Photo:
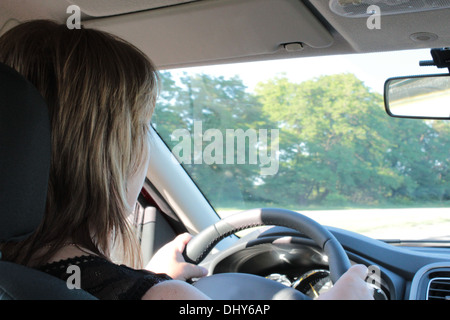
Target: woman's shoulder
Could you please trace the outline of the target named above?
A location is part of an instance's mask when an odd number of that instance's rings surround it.
[[[138,269],[134,269],[124,265],[115,263],[105,258],[95,255],[82,255],[80,256],[70,257],[51,262],[35,268],[66,281],[78,281],[82,289],[90,293],[100,299],[119,300],[141,299],[148,290],[157,284],[172,278],[164,274],[156,274],[146,270]]]

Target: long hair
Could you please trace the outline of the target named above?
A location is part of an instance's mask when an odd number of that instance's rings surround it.
[[[0,38],[0,61],[15,69],[36,86],[48,104],[52,130],[52,155],[45,217],[38,229],[32,236],[22,242],[3,244],[3,254],[6,259],[24,264],[30,264],[30,256],[39,249],[48,248],[33,264],[44,263],[69,240],[76,245],[109,259],[112,246],[121,246],[124,263],[134,266],[138,263],[140,254],[127,216],[134,210],[127,201],[127,181],[136,171],[149,151],[148,146],[150,120],[156,101],[158,75],[151,61],[139,50],[125,41],[107,33],[90,29],[70,30],[65,26],[44,19],[24,23],[10,30]]]

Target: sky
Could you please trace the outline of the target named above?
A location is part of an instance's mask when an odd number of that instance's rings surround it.
[[[402,51],[390,53],[377,53],[350,55],[341,55],[329,57],[305,58],[243,63],[191,68],[182,70],[197,73],[204,73],[229,78],[238,74],[245,84],[251,92],[259,81],[265,81],[279,74],[285,74],[291,82],[300,83],[307,80],[323,75],[342,73],[353,73],[369,87],[376,92],[383,93],[384,83],[387,78],[399,76],[426,74],[446,73],[447,69],[439,69],[435,67],[419,67],[419,61],[424,60],[431,60],[430,49],[423,49],[411,51]]]

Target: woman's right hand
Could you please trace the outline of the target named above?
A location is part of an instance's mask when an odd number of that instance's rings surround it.
[[[365,265],[357,264],[359,265],[354,265],[345,273],[344,273],[329,291],[324,293],[319,296],[318,300],[373,300],[373,290],[365,280],[368,274],[368,269]]]

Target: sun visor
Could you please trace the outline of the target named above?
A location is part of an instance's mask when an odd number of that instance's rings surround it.
[[[214,1],[198,1],[181,5],[112,17],[90,20],[83,23],[85,27],[97,28],[117,35],[133,43],[147,54],[158,67],[162,68],[177,65],[185,65],[217,60],[228,59],[273,53],[285,48],[285,44],[299,43],[301,47],[322,48],[329,47],[333,42],[333,38],[328,31],[305,6],[300,0],[216,0]]]

